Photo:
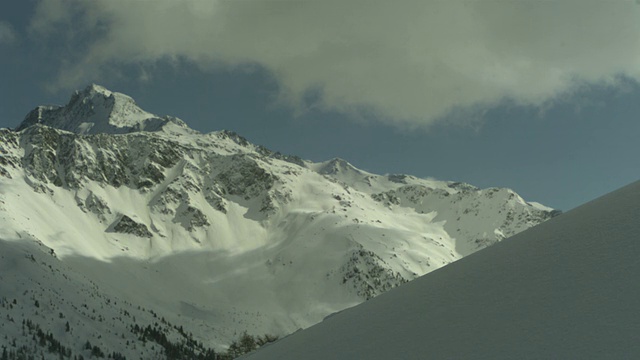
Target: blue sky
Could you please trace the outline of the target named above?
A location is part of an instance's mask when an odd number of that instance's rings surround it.
[[[640,7],[635,1],[585,1],[575,8],[576,2],[463,1],[442,2],[357,0],[335,1],[268,0],[224,1],[182,0],[131,1],[33,0],[0,3],[0,127],[15,127],[29,110],[40,104],[66,104],[72,92],[94,82],[131,96],[148,112],[178,116],[200,132],[229,129],[271,149],[316,161],[340,156],[360,168],[377,173],[400,173],[466,182],[482,187],[499,186],[512,188],[528,200],[567,210],[640,178]]]

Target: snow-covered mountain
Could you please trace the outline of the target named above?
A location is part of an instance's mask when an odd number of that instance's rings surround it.
[[[262,348],[245,359],[252,360],[293,359],[513,359],[636,359],[640,357],[640,315],[638,311],[640,295],[640,220],[640,182],[636,182],[500,243],[355,307],[329,317],[317,325]]]
[[[76,91],[66,106],[39,106],[30,112],[16,130],[18,131],[37,124],[43,125],[80,134],[117,133],[128,133],[138,131],[156,131],[166,128],[171,128],[193,133],[182,120],[169,116],[160,117],[145,111],[138,107],[132,98],[124,94],[109,91],[103,87],[94,84],[81,91]]]
[[[8,314],[15,320],[0,327],[9,340],[21,331],[21,319],[40,319],[39,327],[58,335],[77,354],[87,342],[134,357],[154,358],[160,345],[141,345],[131,330],[136,322],[121,315],[136,312],[122,304],[141,307],[136,321],[153,325],[156,316],[164,318],[168,336],[187,341],[182,332],[172,335],[178,327],[208,348],[223,348],[242,333],[283,335],[318,322],[331,313],[353,306],[546,220],[559,213],[536,203],[528,203],[510,189],[479,189],[468,184],[417,178],[409,175],[378,175],[365,172],[341,159],[315,163],[274,152],[227,131],[202,134],[187,127],[179,118],[153,115],[139,108],[130,97],[94,85],[75,93],[66,107],[36,107],[16,130],[0,129],[0,252],[13,265],[4,267],[1,295],[6,303],[30,304]],[[72,318],[78,331],[96,334],[90,340],[64,334],[54,313],[65,306],[62,319]],[[88,311],[107,319],[116,319],[120,325],[97,324]],[[46,312],[31,304],[39,297],[49,305]],[[16,346],[29,346],[32,339],[16,337]],[[0,316],[5,317],[6,306],[2,306]]]

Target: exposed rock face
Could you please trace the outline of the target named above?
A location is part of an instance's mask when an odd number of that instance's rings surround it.
[[[360,296],[368,300],[408,281],[398,273],[391,270],[387,263],[372,251],[361,249],[351,251],[348,260],[341,269],[343,276],[343,283],[351,287]]]
[[[126,215],[122,215],[119,220],[115,223],[113,227],[113,231],[120,233],[133,235],[141,237],[151,238],[153,235],[148,229],[146,225],[135,221]]]
[[[139,133],[116,136],[104,134],[86,136],[65,132],[47,126],[35,125],[21,131],[21,144],[25,152],[22,164],[28,175],[41,182],[72,189],[80,188],[84,182],[93,181],[116,187],[125,186],[144,189],[154,186],[164,180],[164,170],[175,165],[186,151],[173,141]]]

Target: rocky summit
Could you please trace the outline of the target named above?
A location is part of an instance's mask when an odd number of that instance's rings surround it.
[[[260,339],[282,336],[317,323],[330,314],[362,302],[553,217],[558,211],[525,200],[508,188],[479,189],[469,184],[394,174],[378,175],[364,171],[339,158],[317,163],[271,151],[229,131],[200,134],[175,117],[154,115],[139,108],[131,97],[94,85],[73,94],[67,106],[37,106],[16,130],[0,129],[0,316],[7,320],[0,327],[2,338],[27,354],[49,354],[49,350],[85,356],[108,349],[125,358],[171,358],[170,352],[179,350],[184,358],[214,358],[241,337]]]

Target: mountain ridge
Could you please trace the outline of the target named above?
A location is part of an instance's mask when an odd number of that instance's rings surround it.
[[[91,86],[63,107],[58,107],[33,121],[29,116],[16,131],[0,128],[0,239],[9,243],[34,242],[50,248],[58,261],[89,277],[99,288],[116,297],[163,314],[167,321],[187,327],[192,320],[202,329],[191,328],[196,338],[217,347],[223,346],[244,330],[281,335],[312,325],[332,313],[354,305],[553,217],[557,213],[528,203],[510,189],[480,189],[468,184],[419,178],[409,175],[377,175],[361,170],[339,158],[317,163],[265,149],[228,130],[202,134],[163,116],[164,125],[154,128],[134,124],[147,121],[145,110],[115,113],[139,115],[111,123],[110,112],[90,109],[118,97],[104,88]],[[94,133],[103,127],[113,133]],[[79,126],[94,121],[94,126]]]
[[[613,358],[636,358],[640,352],[637,334],[640,329],[636,307],[640,290],[635,281],[640,273],[637,217],[640,212],[640,180],[522,232],[492,247],[471,255],[362,304],[339,313],[310,328],[292,335],[242,358],[260,360],[287,358],[322,359],[378,359],[401,358],[405,359],[442,358],[509,359],[571,358],[590,359]]]

